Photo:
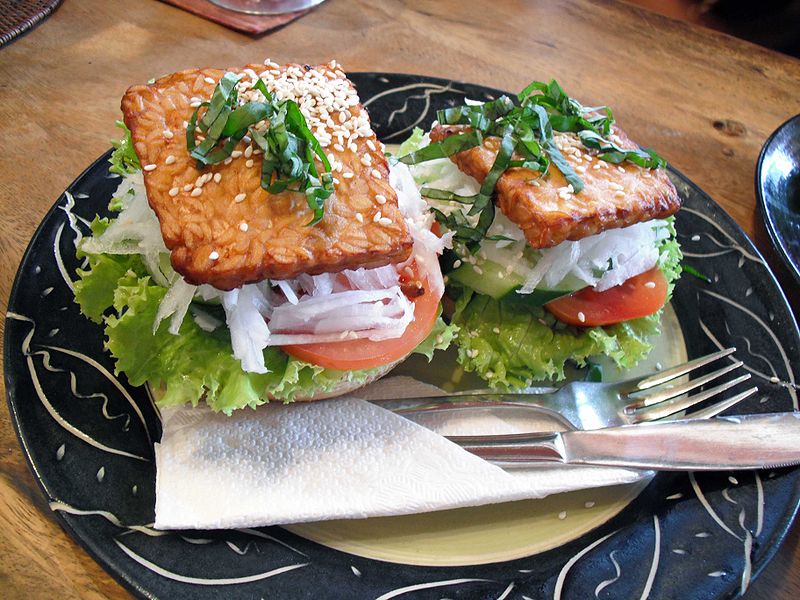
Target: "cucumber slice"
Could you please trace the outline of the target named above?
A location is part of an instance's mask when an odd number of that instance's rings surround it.
[[[485,259],[478,267],[465,263],[449,273],[448,277],[474,290],[478,293],[489,296],[495,299],[500,299],[522,286],[524,281],[520,275],[514,272],[508,273],[505,266]]]
[[[561,282],[555,288],[537,288],[529,294],[519,294],[515,292],[524,285],[524,278],[518,273],[514,271],[508,272],[505,266],[490,260],[483,260],[478,267],[468,263],[464,263],[448,274],[449,279],[473,290],[480,294],[489,296],[494,299],[512,303],[518,303],[529,306],[541,306],[559,297],[570,294],[586,286],[575,278],[568,278]]]

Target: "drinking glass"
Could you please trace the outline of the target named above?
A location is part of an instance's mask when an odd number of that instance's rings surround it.
[[[223,8],[254,15],[277,15],[312,8],[325,0],[209,0],[213,3]]]

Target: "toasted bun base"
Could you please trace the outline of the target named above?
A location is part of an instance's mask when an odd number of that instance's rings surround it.
[[[372,383],[385,375],[406,358],[400,360],[383,366],[375,370],[373,375],[363,382],[355,382],[344,379],[332,390],[324,393],[316,393],[309,396],[296,396],[294,402],[305,402],[321,400],[337,397],[354,391]]]

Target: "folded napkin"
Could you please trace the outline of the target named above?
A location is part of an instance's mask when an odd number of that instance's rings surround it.
[[[262,34],[287,24],[307,13],[309,9],[277,15],[255,15],[234,11],[220,7],[207,0],[161,0],[164,2],[181,8],[199,16],[236,30],[251,34]]]
[[[349,396],[327,401],[286,405],[275,403],[260,407],[256,411],[242,410],[229,417],[199,407],[164,410],[162,441],[156,445],[156,527],[163,529],[195,528],[202,529],[250,527],[336,519],[400,515],[533,498],[579,489],[635,482],[648,474],[641,471],[615,468],[571,467],[542,467],[505,471],[469,453],[442,437],[446,434],[493,431],[500,432],[519,431],[519,425],[506,423],[494,416],[451,417],[427,424],[437,429],[438,433],[416,424],[361,398]],[[431,390],[429,386],[398,377],[376,383],[358,394],[365,397],[411,397]]]

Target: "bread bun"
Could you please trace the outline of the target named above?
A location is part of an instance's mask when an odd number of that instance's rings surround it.
[[[402,359],[374,369],[372,374],[364,381],[357,382],[347,379],[348,373],[343,372],[343,378],[335,388],[326,392],[315,393],[309,396],[295,396],[294,402],[307,402],[328,399],[343,395],[349,393],[366,386],[381,378],[388,373],[397,365],[406,359]]]

